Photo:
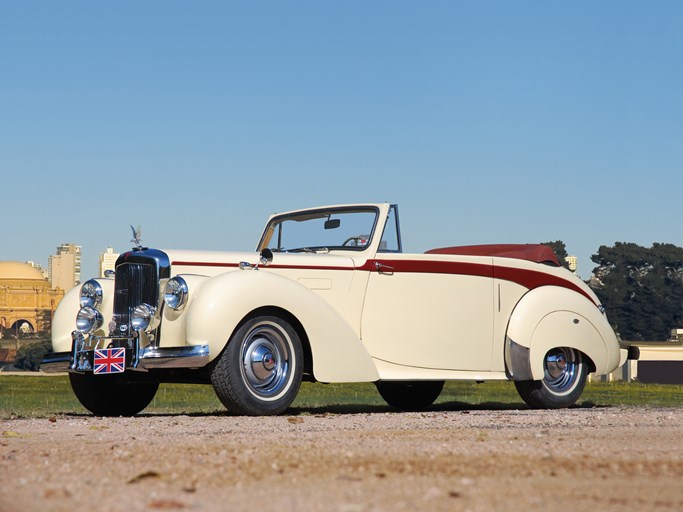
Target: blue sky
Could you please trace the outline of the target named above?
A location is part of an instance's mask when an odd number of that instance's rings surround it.
[[[130,247],[130,224],[142,226],[144,243],[161,248],[253,250],[267,216],[272,212],[331,203],[396,201],[400,206],[405,250],[418,252],[444,245],[535,242],[561,239],[580,260],[580,274],[586,279],[594,266],[589,259],[601,244],[668,242],[683,246],[683,165],[683,2],[292,1],[188,1],[46,2],[4,0],[0,5],[0,156],[1,216],[0,260],[33,260],[44,264],[62,241],[83,245],[83,278],[96,273],[98,254],[109,245],[122,252]]]

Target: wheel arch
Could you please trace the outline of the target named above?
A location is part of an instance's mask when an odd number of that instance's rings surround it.
[[[227,340],[232,339],[235,333],[247,322],[255,317],[264,316],[274,316],[285,320],[296,332],[301,342],[304,356],[304,362],[303,369],[305,375],[313,376],[313,358],[308,334],[299,319],[289,311],[279,306],[261,306],[247,313],[235,327]],[[222,351],[223,352],[229,343],[226,343]]]
[[[263,312],[274,312],[285,317],[300,336],[309,366],[303,371],[310,371],[316,380],[323,382],[371,382],[379,379],[375,365],[358,336],[347,322],[323,298],[296,282],[266,270],[246,270],[226,273],[210,279],[203,284],[187,314],[186,339],[189,344],[209,344],[212,362],[220,355],[230,338],[244,321]]]
[[[506,370],[511,380],[541,380],[544,375],[543,359],[549,350],[560,347],[567,347],[580,351],[585,358],[589,371],[601,374],[612,372],[619,364],[619,345],[615,335],[605,317],[594,303],[578,293],[560,287],[544,286],[530,291],[523,296],[513,310],[507,327],[505,349]]]

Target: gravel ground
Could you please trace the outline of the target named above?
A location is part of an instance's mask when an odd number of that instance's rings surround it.
[[[258,418],[205,415],[189,416],[143,415],[132,418],[101,418],[72,415],[41,419],[14,419],[1,421],[0,456],[0,511],[68,511],[91,509],[102,511],[176,510],[219,511],[261,510],[294,511],[403,511],[426,510],[471,511],[578,509],[582,510],[683,511],[683,409],[595,407],[555,411],[508,410],[300,415]]]

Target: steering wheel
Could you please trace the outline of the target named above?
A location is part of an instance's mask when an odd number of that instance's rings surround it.
[[[359,236],[353,236],[348,238],[343,242],[342,246],[347,246],[348,242],[355,241],[355,246],[358,247],[362,245],[358,242],[365,240],[365,237]]]

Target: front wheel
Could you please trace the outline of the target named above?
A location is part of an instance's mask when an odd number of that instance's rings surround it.
[[[391,406],[404,411],[418,411],[423,410],[430,406],[438,397],[442,390],[444,385],[444,381],[377,381],[376,386],[378,391],[384,400]]]
[[[132,382],[123,379],[123,375],[102,375],[70,373],[69,377],[73,392],[84,407],[97,416],[133,416],[146,408],[153,399],[159,386],[157,382]]]
[[[516,389],[523,400],[532,408],[543,408],[547,409],[564,408],[571,406],[576,402],[582,393],[587,379],[587,365],[584,360],[582,353],[574,349],[565,347],[550,350],[546,355],[544,361],[544,379],[537,381],[515,381]]]
[[[292,326],[281,318],[273,316],[259,316],[246,321],[234,334],[211,372],[211,380],[217,396],[231,413],[254,416],[279,414],[285,411],[296,397],[302,380],[303,364],[303,350],[299,336]]]

